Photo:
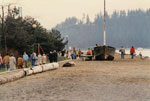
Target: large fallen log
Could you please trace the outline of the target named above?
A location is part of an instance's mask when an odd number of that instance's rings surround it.
[[[44,64],[46,65],[42,65],[43,72],[48,71],[52,69],[53,69],[53,65],[51,64]]]
[[[32,68],[33,74],[40,73],[44,70],[42,69],[41,65],[38,66],[35,66]]]
[[[57,63],[52,63],[54,70],[56,67],[56,70],[59,66],[59,64]]]
[[[30,69],[32,68],[26,68],[25,70],[24,68],[25,76],[28,76],[33,74],[33,70]]]
[[[25,72],[23,71],[17,71],[15,72],[14,72],[8,75],[1,75],[0,80],[0,84],[3,84],[9,82],[14,81],[21,78],[25,76]]]
[[[3,77],[0,77],[0,84],[8,83],[7,82],[7,78]]]
[[[0,77],[0,84],[3,84],[9,82],[14,81],[21,78],[25,76],[28,76],[34,74],[43,72],[56,69],[60,66],[59,65],[58,63],[51,63],[49,64],[42,65],[36,66],[35,66],[32,68],[30,68],[19,70],[8,72],[4,73],[6,74],[1,74]]]

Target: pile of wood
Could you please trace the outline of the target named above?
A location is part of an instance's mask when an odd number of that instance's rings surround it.
[[[51,70],[54,70],[58,68],[59,66],[59,64],[57,63],[51,63],[49,64],[48,64],[36,66],[32,68],[28,68],[21,70],[13,71],[8,73],[2,74],[0,76],[0,85],[8,82],[14,81],[18,79],[22,78],[26,76],[29,76],[30,75],[39,73]]]

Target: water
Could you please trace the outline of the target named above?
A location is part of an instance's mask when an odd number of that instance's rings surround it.
[[[136,50],[135,48],[136,55],[139,55],[140,51],[142,54],[142,56],[146,56],[150,57],[150,49],[137,48]],[[130,49],[126,49],[126,53],[125,51],[126,54],[130,54]],[[119,53],[119,50],[117,50],[115,51]]]

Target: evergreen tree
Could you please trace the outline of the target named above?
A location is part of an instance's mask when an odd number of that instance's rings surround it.
[[[133,46],[138,47],[149,48],[150,46],[150,39],[149,41],[150,35],[150,19],[150,9],[144,11],[140,9],[136,10],[130,10],[127,12],[123,11],[119,11],[121,12],[114,11],[112,15],[110,15],[106,14],[106,40],[107,45],[110,45],[118,48],[121,46],[128,47],[126,48]],[[89,17],[87,14],[86,23],[79,23],[75,25],[69,26],[71,27],[66,27],[66,25],[63,25],[67,22],[62,22],[62,24],[57,25],[56,29],[60,30],[62,33],[62,37],[63,35],[64,37],[67,32],[69,35],[69,39],[72,41],[69,41],[69,45],[74,46],[76,46],[80,48],[85,48],[92,47],[96,44],[103,44],[103,38],[104,22],[104,18],[101,12],[100,14],[96,14],[94,21],[92,23],[89,19]],[[82,21],[82,22],[84,21],[76,18],[78,21]],[[71,25],[69,24],[69,22],[67,26]]]

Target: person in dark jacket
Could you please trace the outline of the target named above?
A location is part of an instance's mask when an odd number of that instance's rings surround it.
[[[49,54],[49,60],[51,64],[53,61],[53,52],[51,50]]]
[[[66,50],[64,48],[61,52],[61,56],[63,56],[64,58],[65,52]]]
[[[57,62],[58,58],[58,55],[55,49],[53,53],[54,62]]]

